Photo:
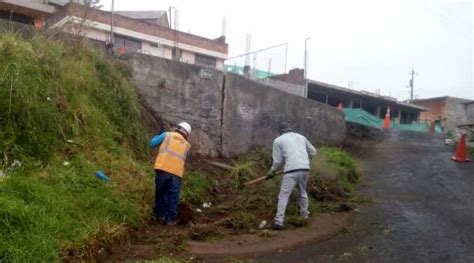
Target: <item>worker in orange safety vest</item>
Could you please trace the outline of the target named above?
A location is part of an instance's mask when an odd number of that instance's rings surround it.
[[[159,147],[159,151],[156,159],[154,168],[156,173],[155,180],[155,205],[153,211],[153,215],[155,220],[165,223],[167,225],[176,225],[177,209],[179,201],[179,197],[185,162],[191,145],[187,141],[191,131],[191,125],[183,121],[175,128],[174,132],[163,132],[153,137],[150,142],[150,147],[154,148]]]

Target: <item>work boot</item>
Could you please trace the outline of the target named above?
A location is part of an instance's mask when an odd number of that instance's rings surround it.
[[[165,225],[165,219],[164,217],[160,217],[152,216],[152,220],[157,223],[161,225]]]
[[[284,229],[284,226],[279,224],[275,222],[274,222],[271,227],[272,227],[273,230],[279,231]]]
[[[167,223],[166,221],[166,226],[176,226],[177,225],[176,221],[168,221]]]

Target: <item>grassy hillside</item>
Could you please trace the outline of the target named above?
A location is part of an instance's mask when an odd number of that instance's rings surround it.
[[[2,34],[0,41],[0,262],[58,261],[65,258],[87,258],[90,249],[109,244],[116,238],[120,239],[131,229],[142,225],[149,216],[153,192],[153,174],[147,142],[147,132],[136,93],[125,77],[129,75],[127,67],[108,59],[99,51],[84,43],[55,41],[44,35],[25,40],[11,34]],[[254,233],[263,220],[271,221],[275,213],[280,177],[247,187],[241,184],[265,174],[271,164],[271,153],[264,151],[258,151],[233,159],[234,171],[228,172],[210,167],[198,157],[187,169],[181,194],[182,203],[178,220],[184,225],[177,231],[162,231],[153,245],[166,252],[181,251],[186,240],[210,240],[231,234]],[[308,184],[312,213],[344,210],[351,197],[358,175],[354,161],[348,154],[336,148],[323,147],[315,160]],[[307,223],[298,216],[298,203],[294,200],[289,204],[286,223],[290,228],[303,226]],[[97,170],[103,170],[111,179],[108,184],[94,177]],[[213,203],[207,209],[202,206],[207,202]]]
[[[123,233],[127,226],[139,224],[152,191],[151,174],[146,158],[148,154],[146,143],[147,132],[143,126],[138,100],[132,86],[124,78],[119,66],[104,58],[98,51],[83,43],[62,43],[39,36],[27,41],[11,34],[2,34],[0,38],[0,153],[0,261],[24,262],[33,260],[48,261],[59,260],[62,254],[81,254],[81,247],[97,244],[105,238]],[[94,175],[96,170],[103,170],[111,179],[111,183],[100,182]]]

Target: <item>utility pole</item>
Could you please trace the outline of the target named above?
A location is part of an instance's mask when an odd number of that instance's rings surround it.
[[[413,103],[414,97],[414,76],[417,75],[417,72],[413,71],[415,70],[413,69],[408,73],[411,74],[411,78],[409,83],[410,93],[410,103]]]
[[[169,13],[168,11],[169,15],[169,23],[170,29],[173,29],[172,22],[172,9],[174,9],[174,7],[170,6],[169,7]]]
[[[307,74],[308,64],[307,62],[308,58],[308,53],[307,44],[308,40],[312,39],[309,37],[308,36],[305,40],[305,46],[304,63],[304,80],[308,79],[307,78]]]
[[[110,23],[111,25],[111,29],[110,42],[112,46],[113,46],[115,42],[114,33],[114,23],[115,7],[115,2],[116,1],[112,0],[111,7],[111,19]]]
[[[304,63],[304,80],[303,78],[304,86],[303,97],[307,98],[308,92],[308,82],[307,78],[308,64],[308,53],[307,42],[312,38],[308,37],[305,40],[305,46]]]

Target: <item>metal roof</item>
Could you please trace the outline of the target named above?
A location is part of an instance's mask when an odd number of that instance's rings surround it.
[[[388,104],[395,104],[401,106],[418,110],[422,111],[426,111],[426,108],[416,105],[399,101],[395,98],[387,96],[380,95],[376,93],[369,92],[364,90],[358,91],[351,89],[338,86],[317,81],[312,80],[308,80],[308,84],[312,84],[321,86],[335,91],[362,97],[367,97],[384,101]]]
[[[158,19],[162,17],[162,16],[166,14],[166,11],[116,11],[115,13],[119,15],[125,16],[134,19],[144,20],[153,19]]]

